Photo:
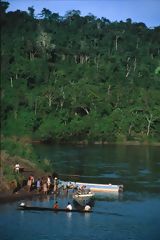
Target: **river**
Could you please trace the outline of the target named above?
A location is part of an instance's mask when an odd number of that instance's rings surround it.
[[[20,239],[25,240],[65,240],[69,239],[74,240],[80,240],[88,238],[90,240],[124,240],[128,239],[137,240],[160,240],[160,147],[152,146],[127,146],[113,145],[101,146],[97,145],[93,146],[71,146],[35,145],[35,149],[41,159],[45,158],[50,160],[54,171],[60,173],[62,178],[69,180],[100,183],[124,184],[124,192],[121,194],[102,194],[96,195],[93,212],[89,214],[75,213],[67,213],[61,212],[57,213],[47,212],[33,212],[17,211],[16,208],[20,201],[12,203],[0,204],[0,235],[2,240],[16,240]],[[58,196],[53,195],[26,201],[28,205],[43,206],[51,206],[55,200],[58,200],[60,206],[65,207],[68,202],[73,200],[70,192],[68,195],[62,194]]]

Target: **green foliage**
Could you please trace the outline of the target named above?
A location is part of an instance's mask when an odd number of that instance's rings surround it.
[[[3,139],[1,145],[1,149],[7,151],[10,156],[19,156],[23,158],[28,159],[32,161],[34,161],[38,158],[37,157],[35,153],[31,144],[18,142],[19,141],[14,140],[7,138],[9,139],[5,138],[7,139]]]
[[[41,169],[46,172],[49,172],[51,168],[50,161],[51,160],[46,159],[42,159],[40,160],[35,152],[32,144],[26,143],[25,138],[24,141],[20,141],[14,138],[3,138],[2,141],[1,146],[1,150],[5,150],[10,157],[21,157],[21,158],[33,163],[36,167]],[[8,180],[16,180],[16,182],[18,182],[24,177],[20,174],[18,174],[14,173],[13,168],[4,162],[3,165],[3,173]]]
[[[155,71],[155,75],[156,74],[160,76],[160,66],[158,66]]]
[[[111,22],[104,18],[98,19],[91,14],[82,17],[80,11],[75,10],[69,11],[64,18],[43,7],[40,19],[35,18],[33,6],[28,8],[28,13],[19,11],[6,13],[7,4],[2,2],[1,7],[3,14],[2,34],[1,79],[2,112],[1,116],[2,132],[5,136],[27,136],[45,141],[52,141],[56,142],[85,140],[90,142],[97,141],[103,141],[117,142],[129,140],[154,141],[160,140],[160,99],[159,52],[160,26],[150,30],[142,23],[135,23],[129,18],[124,22]]]
[[[63,136],[64,126],[60,121],[60,119],[55,117],[53,116],[55,115],[48,115],[47,119],[44,120],[41,124],[37,132],[37,133],[41,139],[45,140],[43,141],[48,141],[52,139],[55,141],[57,141]]]
[[[4,165],[3,169],[3,173],[7,180],[10,181],[14,180],[15,179],[15,175],[12,167],[8,166],[9,165]]]
[[[31,136],[33,129],[34,122],[34,118],[35,118],[33,113],[32,112],[22,111],[20,112],[16,111],[15,110],[14,115],[9,115],[7,120],[5,122],[3,128],[4,126],[4,134],[8,136],[16,135],[17,136],[21,136],[21,137],[30,135]]]

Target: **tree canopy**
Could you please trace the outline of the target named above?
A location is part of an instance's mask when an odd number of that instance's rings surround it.
[[[35,18],[34,7],[28,7],[28,12],[18,10],[14,12],[6,12],[8,2],[0,2],[1,14],[1,101],[2,105],[1,114],[2,135],[9,135],[28,136],[47,141],[61,142],[86,140],[90,142],[99,141],[116,142],[120,141],[135,140],[143,141],[151,139],[160,142],[160,26],[150,29],[143,23],[136,23],[129,19],[124,22],[112,22],[104,18],[98,18],[91,14],[82,17],[79,10],[71,10],[63,17],[44,8],[40,14],[40,18]]]

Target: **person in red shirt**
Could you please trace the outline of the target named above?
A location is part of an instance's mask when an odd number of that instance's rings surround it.
[[[57,200],[53,206],[54,209],[58,209],[59,207]]]

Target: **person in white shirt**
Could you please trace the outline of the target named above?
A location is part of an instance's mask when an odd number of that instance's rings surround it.
[[[48,191],[49,190],[50,190],[51,183],[51,179],[49,175],[47,178]]]
[[[55,194],[58,190],[58,180],[56,176],[54,179],[54,188],[53,189]]]
[[[91,209],[92,208],[88,205],[86,205],[84,209],[86,211],[90,211]]]
[[[69,201],[68,204],[66,208],[66,209],[71,210],[72,210],[72,206]]]
[[[15,172],[18,173],[19,173],[20,165],[17,163],[15,166]]]

